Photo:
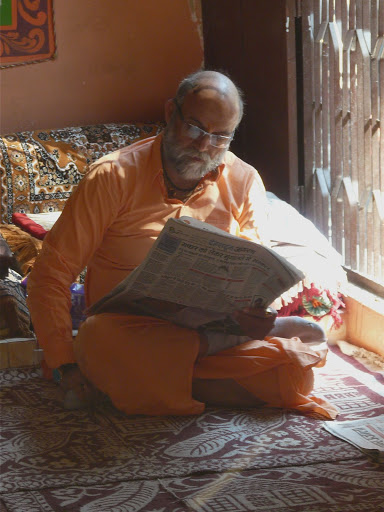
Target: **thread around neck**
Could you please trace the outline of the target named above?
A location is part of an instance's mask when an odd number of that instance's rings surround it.
[[[176,186],[169,176],[164,166],[163,168],[163,174],[166,179],[166,180],[168,183],[172,188],[172,189],[183,192],[191,192],[196,188],[197,184],[192,187],[187,188],[183,188]]]

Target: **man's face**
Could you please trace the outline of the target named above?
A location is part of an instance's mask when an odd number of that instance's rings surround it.
[[[215,147],[211,142],[217,143],[216,139],[212,141],[208,134],[212,134],[227,137],[231,137],[237,125],[238,113],[229,107],[227,98],[221,96],[211,89],[207,89],[195,94],[188,93],[181,107],[174,103],[173,111],[164,133],[163,144],[164,155],[180,176],[190,179],[199,179],[222,163],[228,147]],[[195,138],[191,137],[191,126],[199,128],[205,132]]]

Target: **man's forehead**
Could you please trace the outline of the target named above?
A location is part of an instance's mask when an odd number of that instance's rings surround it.
[[[209,83],[205,84],[200,84],[189,91],[185,96],[183,103],[187,103],[191,105],[195,105],[198,103],[214,103],[220,107],[218,108],[223,108],[233,110],[238,110],[238,98],[227,89],[215,84]]]
[[[199,123],[205,130],[224,134],[233,132],[238,125],[240,114],[240,104],[237,91],[232,82],[217,76],[213,77],[205,77],[197,82],[185,95],[182,102],[183,108],[183,115],[188,119]]]
[[[237,96],[237,91],[233,83],[225,77],[221,75],[215,75],[213,76],[207,76],[199,80],[195,86],[187,93],[195,95],[204,92],[210,91],[220,96],[228,96],[229,100]]]
[[[228,95],[227,91],[223,90],[225,88],[212,84],[200,84],[191,89],[190,94],[198,94],[206,90],[211,90],[215,92],[220,95]]]

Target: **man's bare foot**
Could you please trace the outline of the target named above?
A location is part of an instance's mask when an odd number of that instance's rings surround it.
[[[79,396],[74,389],[70,389],[64,393],[63,402],[63,407],[68,410],[75,410],[95,407],[109,400],[107,396],[96,388],[92,386],[92,388],[83,393]]]
[[[237,312],[236,317],[240,324],[243,330],[248,336],[229,335],[221,332],[212,332],[200,330],[200,348],[198,356],[198,360],[202,357],[213,354],[240,344],[253,339],[263,339],[267,336],[274,336],[284,338],[298,337],[304,343],[319,344],[327,341],[326,333],[320,324],[309,321],[301,317],[296,316],[286,317],[276,317],[274,314],[270,317],[263,318],[254,314],[250,314],[245,311],[243,312]]]
[[[70,367],[63,370],[62,378],[59,384],[59,393],[63,402],[64,409],[73,410],[94,407],[101,403],[105,400],[106,395],[94,386],[85,376],[77,365],[69,365]]]
[[[268,336],[273,336],[287,338],[298,337],[303,343],[316,342],[324,342],[328,340],[325,332],[321,325],[317,323],[309,321],[301,317],[295,316],[290,317],[277,317],[274,326],[268,334]]]

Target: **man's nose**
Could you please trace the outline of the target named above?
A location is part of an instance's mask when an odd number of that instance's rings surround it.
[[[210,135],[208,134],[204,135],[203,135],[196,140],[195,142],[195,146],[198,150],[202,152],[207,151],[209,150],[211,145],[210,142]]]

